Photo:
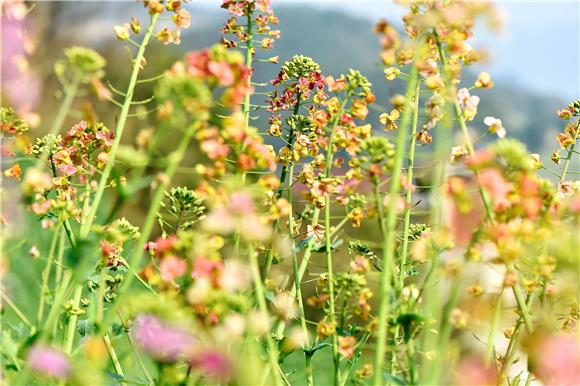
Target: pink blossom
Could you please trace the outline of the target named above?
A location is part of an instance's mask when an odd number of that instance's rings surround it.
[[[497,381],[497,374],[494,368],[487,366],[484,361],[479,358],[473,357],[467,357],[459,361],[457,368],[457,372],[453,384],[457,385],[466,386],[471,385],[475,386],[496,385]]]
[[[245,215],[255,212],[255,207],[254,202],[252,198],[248,193],[244,192],[234,192],[230,198],[229,206],[232,211],[237,214],[241,215]]]
[[[197,369],[206,375],[212,378],[224,381],[228,380],[233,375],[233,364],[231,359],[224,353],[217,350],[205,349],[196,353],[196,354],[190,363],[192,367]]]
[[[509,206],[510,203],[507,195],[513,190],[513,185],[506,180],[501,173],[501,172],[493,168],[483,170],[480,174],[479,182],[490,195],[490,197],[494,205],[501,207]]]
[[[69,358],[62,352],[54,348],[41,344],[35,344],[28,352],[27,357],[27,361],[32,370],[43,375],[54,378],[66,378],[71,374],[72,368]]]
[[[223,269],[223,265],[221,261],[211,260],[202,256],[198,256],[195,260],[193,267],[192,276],[194,278],[207,278],[216,283],[218,277],[221,273]]]
[[[534,372],[546,385],[559,386],[575,386],[580,384],[580,349],[578,341],[576,337],[572,335],[560,335],[544,339],[537,348],[536,364]]]
[[[220,85],[223,86],[230,86],[235,82],[235,77],[231,67],[229,63],[224,61],[220,62],[208,62],[208,68],[209,72],[217,78]]]
[[[177,362],[175,361],[186,359],[194,347],[196,340],[189,332],[184,329],[167,324],[155,316],[147,314],[141,314],[135,319],[132,333],[138,346],[155,359],[162,362]]]
[[[179,258],[174,255],[169,255],[164,257],[160,264],[160,267],[159,267],[162,278],[167,282],[172,281],[184,275],[187,268],[187,264],[185,260]]]

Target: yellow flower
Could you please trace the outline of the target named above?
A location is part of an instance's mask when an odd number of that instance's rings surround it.
[[[400,115],[399,111],[397,109],[393,109],[390,114],[386,113],[381,114],[379,118],[380,123],[384,125],[384,130],[389,131],[397,129],[398,127],[396,120],[399,119]]]

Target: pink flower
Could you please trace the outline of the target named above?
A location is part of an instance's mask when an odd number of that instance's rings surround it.
[[[513,185],[507,181],[506,181],[501,172],[493,168],[483,170],[480,174],[480,183],[490,195],[491,199],[495,207],[503,207],[511,205],[507,196],[513,189]]]
[[[160,272],[163,279],[167,282],[172,281],[184,275],[187,268],[187,264],[185,260],[179,258],[174,255],[169,255],[164,257],[160,264]]]
[[[247,215],[252,213],[255,211],[255,207],[254,202],[252,198],[248,193],[244,192],[233,192],[230,198],[229,206],[232,211],[236,214],[243,215]]]
[[[206,278],[211,280],[215,284],[217,280],[223,269],[223,265],[221,261],[211,260],[199,255],[195,260],[192,273],[192,278]]]
[[[186,359],[194,347],[196,340],[193,335],[184,329],[169,325],[155,316],[147,314],[141,314],[136,318],[132,329],[132,333],[138,346],[154,359],[163,362],[177,362],[175,361]]]
[[[224,61],[219,62],[209,62],[208,65],[209,72],[216,77],[218,81],[221,86],[230,86],[235,82],[235,77],[230,64]]]
[[[27,357],[27,361],[32,370],[43,375],[54,378],[66,378],[71,374],[72,368],[69,358],[62,352],[54,348],[41,344],[35,344],[28,352]]]
[[[233,364],[231,359],[226,354],[216,350],[210,349],[204,349],[196,353],[196,354],[190,363],[192,367],[197,369],[209,377],[223,381],[229,380],[233,373]]]
[[[571,335],[560,335],[544,339],[537,348],[534,373],[547,385],[558,386],[575,386],[580,384],[580,349],[579,344],[575,336]]]
[[[460,361],[457,366],[457,372],[453,384],[465,386],[470,385],[477,386],[492,385],[496,385],[497,381],[497,374],[494,368],[487,366],[482,359],[474,357],[468,357],[461,360]]]

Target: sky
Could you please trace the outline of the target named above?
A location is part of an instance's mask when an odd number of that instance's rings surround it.
[[[580,99],[580,0],[556,1],[552,0],[544,1],[531,0],[525,1],[492,1],[500,11],[505,22],[502,31],[494,32],[482,27],[476,30],[473,46],[477,48],[485,48],[490,55],[490,60],[479,68],[491,73],[497,80],[506,79],[534,91],[571,100]],[[312,6],[323,9],[340,10],[376,22],[381,16],[394,23],[399,21],[404,9],[392,1],[379,0],[369,1],[357,1],[349,0],[337,1],[317,0],[313,1],[289,0],[274,0],[273,3],[296,7]]]

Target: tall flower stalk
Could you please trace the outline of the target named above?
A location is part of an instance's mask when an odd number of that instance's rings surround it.
[[[419,96],[415,94],[418,81],[418,71],[414,63],[409,76],[405,98],[405,106],[396,141],[396,146],[389,193],[389,200],[386,217],[382,209],[382,200],[379,200],[379,220],[384,231],[382,235],[383,240],[382,253],[383,258],[380,282],[377,336],[376,350],[374,357],[374,373],[373,384],[378,385],[383,383],[385,356],[391,305],[391,283],[393,279],[392,275],[394,264],[397,206],[400,189],[401,172],[408,134],[408,130],[412,120],[413,107],[412,102]]]
[[[132,62],[132,67],[128,85],[125,93],[125,97],[121,107],[121,111],[114,131],[115,135],[114,141],[109,153],[107,163],[102,173],[93,199],[90,208],[81,222],[80,237],[84,239],[88,234],[98,212],[100,204],[107,186],[110,175],[114,166],[118,150],[129,114],[138,80],[139,74],[142,68],[146,49],[153,36],[157,22],[159,17],[159,13],[154,13],[151,17],[144,36],[138,48],[137,53]]]

